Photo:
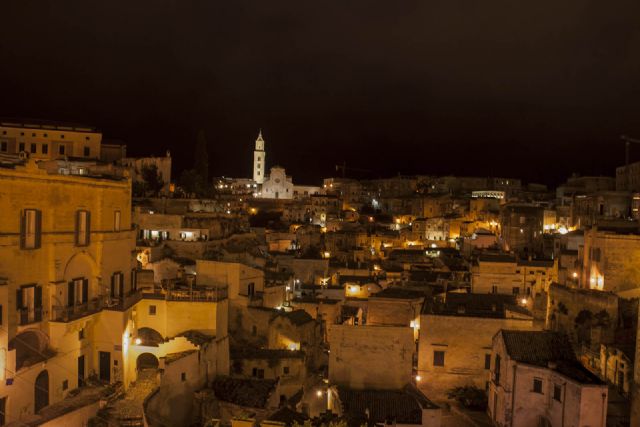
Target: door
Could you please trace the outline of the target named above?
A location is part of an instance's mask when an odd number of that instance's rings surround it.
[[[4,426],[6,422],[6,403],[7,397],[4,397],[0,399],[0,426]]]
[[[110,357],[110,353],[101,351],[99,354],[99,376],[101,381],[110,382],[110,370],[111,366]]]
[[[49,405],[49,378],[48,371],[45,370],[40,373],[36,379],[35,384],[35,399],[34,412],[37,413],[45,407]]]
[[[78,387],[80,387],[84,386],[85,382],[85,356],[83,355],[78,357]]]

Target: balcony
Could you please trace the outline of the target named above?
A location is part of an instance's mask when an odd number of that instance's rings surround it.
[[[181,289],[144,291],[141,298],[172,301],[197,302],[216,302],[224,300],[228,297],[228,287],[222,288],[187,289]]]
[[[31,309],[27,308],[22,308],[17,310],[18,324],[21,326],[27,325],[32,323],[36,323],[42,321],[42,317],[43,311],[42,307],[36,307]]]
[[[108,303],[106,303],[104,308],[107,310],[120,311],[124,311],[131,307],[141,300],[143,296],[141,291],[135,290],[124,296],[113,299]]]
[[[95,298],[87,302],[70,306],[52,306],[52,321],[61,322],[67,322],[71,321],[96,313],[105,307],[104,298]]]

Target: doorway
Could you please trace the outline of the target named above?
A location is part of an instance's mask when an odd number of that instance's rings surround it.
[[[106,382],[110,382],[110,367],[111,369],[110,352],[105,352],[99,351],[99,376],[100,380]]]
[[[45,407],[49,405],[49,378],[48,371],[44,369],[37,377],[35,383],[35,403],[34,412],[37,413]]]

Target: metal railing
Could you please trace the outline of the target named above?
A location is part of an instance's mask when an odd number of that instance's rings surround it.
[[[36,307],[31,309],[27,308],[18,309],[17,312],[18,320],[18,324],[21,326],[42,321],[43,313],[43,307]]]
[[[189,289],[175,289],[167,290],[157,289],[152,291],[148,290],[143,291],[143,298],[173,301],[211,302],[217,302],[226,299],[228,296],[228,287],[222,288]]]
[[[95,298],[84,303],[77,304],[70,306],[63,306],[57,305],[52,307],[52,313],[51,317],[53,321],[68,322],[100,311],[104,306],[104,298]]]

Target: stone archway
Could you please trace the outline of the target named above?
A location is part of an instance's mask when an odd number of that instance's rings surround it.
[[[139,371],[145,369],[158,369],[159,365],[159,361],[157,357],[151,353],[143,353],[138,356],[136,360],[136,369]]]
[[[36,329],[27,329],[14,337],[9,343],[9,350],[16,350],[16,370],[44,361],[53,356],[54,352],[49,347],[49,337],[43,332]]]
[[[139,345],[148,346],[152,346],[156,347],[165,341],[162,336],[159,332],[152,328],[146,327],[140,327],[137,332],[137,341],[139,338]]]

